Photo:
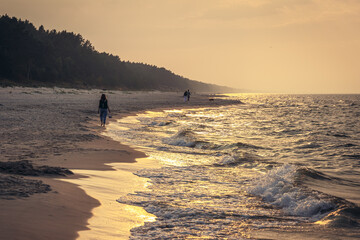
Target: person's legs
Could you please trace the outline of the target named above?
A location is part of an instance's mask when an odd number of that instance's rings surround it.
[[[107,114],[107,110],[105,110],[104,113],[103,123],[104,125],[105,126]]]
[[[105,127],[107,114],[107,109],[103,109],[103,124]]]
[[[100,115],[101,125],[104,125],[105,127],[107,113],[107,109],[100,109]]]
[[[103,124],[103,113],[101,109],[100,110],[100,117],[101,127]]]

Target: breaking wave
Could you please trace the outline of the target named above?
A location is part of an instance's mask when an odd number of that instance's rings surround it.
[[[327,199],[323,199],[320,193],[306,189],[303,187],[297,186],[296,181],[296,177],[299,173],[299,167],[294,165],[286,164],[282,166],[271,170],[262,176],[253,180],[248,188],[249,193],[262,197],[265,201],[283,209],[286,214],[305,217],[311,217],[317,220],[321,218],[323,214],[335,209],[336,205]]]

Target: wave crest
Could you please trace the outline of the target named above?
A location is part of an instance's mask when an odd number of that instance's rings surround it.
[[[321,199],[320,193],[315,193],[317,192],[307,190],[296,185],[295,179],[299,173],[299,167],[288,164],[282,166],[271,170],[263,176],[253,180],[247,190],[251,194],[262,197],[266,201],[274,205],[283,209],[287,214],[292,215],[306,217],[310,217],[316,220],[320,219],[324,214],[332,210],[337,206],[330,201]]]

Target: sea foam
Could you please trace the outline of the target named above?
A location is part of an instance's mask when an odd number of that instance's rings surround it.
[[[295,180],[298,173],[299,167],[290,164],[286,164],[282,166],[271,170],[269,172],[262,176],[253,180],[247,190],[251,194],[262,197],[265,201],[283,209],[286,214],[304,217],[311,217],[315,220],[321,218],[323,214],[335,208],[334,204],[326,200],[321,199],[319,195],[314,191],[307,190],[299,186],[296,186]]]
[[[178,146],[195,147],[196,143],[196,138],[194,134],[191,130],[187,129],[181,129],[173,136],[168,138],[164,138],[162,142],[170,145]]]

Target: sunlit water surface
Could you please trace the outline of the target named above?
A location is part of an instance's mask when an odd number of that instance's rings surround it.
[[[147,223],[143,226],[132,229],[132,239],[172,239],[177,238],[238,239],[360,239],[360,95],[285,95],[263,94],[240,94],[227,96],[241,101],[245,104],[212,108],[173,110],[161,112],[150,112],[121,119],[116,123],[108,126],[107,135],[121,142],[140,148],[150,157],[158,160],[162,167],[153,169],[145,169],[138,171],[136,175],[149,179],[151,184],[146,191],[139,192],[120,198],[118,202],[142,207],[148,212],[157,216],[156,221]]]

